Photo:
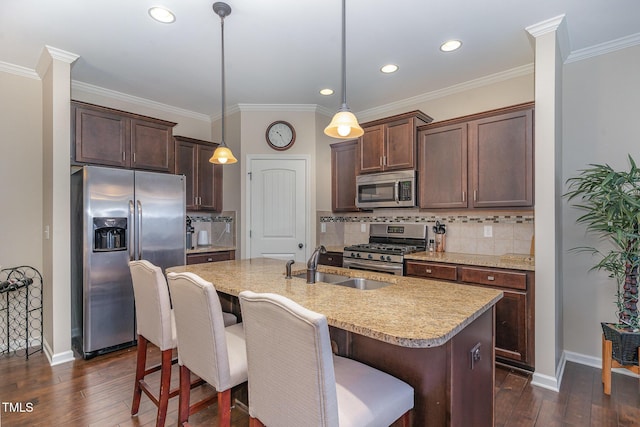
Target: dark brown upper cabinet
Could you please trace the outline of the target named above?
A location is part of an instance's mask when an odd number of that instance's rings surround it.
[[[395,170],[410,169],[416,169],[416,143],[417,127],[431,122],[434,119],[418,110],[362,124],[364,134],[359,140],[359,173],[364,174]]]
[[[533,115],[533,102],[500,109],[419,127],[419,142],[418,146],[419,206],[426,209],[495,208],[524,208],[533,206],[533,150],[534,146]]]
[[[173,173],[174,169],[174,141],[172,133],[175,123],[104,107],[77,101],[71,101],[72,130],[71,159],[71,164],[94,164],[144,170]]]
[[[349,141],[331,144],[332,207],[332,212],[352,212],[359,211],[355,204],[356,194],[356,181],[358,162],[358,140],[353,140]]]
[[[205,211],[218,212],[222,211],[222,165],[214,165],[209,161],[218,144],[182,136],[175,136],[175,173],[185,175],[186,199],[186,208],[190,211]]]

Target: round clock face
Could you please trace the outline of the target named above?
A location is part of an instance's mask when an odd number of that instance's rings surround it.
[[[284,121],[277,121],[268,126],[266,133],[266,139],[268,143],[273,149],[282,151],[291,147],[295,141],[295,131],[292,125]]]

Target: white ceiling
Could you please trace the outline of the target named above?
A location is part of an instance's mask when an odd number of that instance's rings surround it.
[[[347,99],[352,110],[358,112],[529,65],[534,61],[533,43],[525,28],[564,14],[573,57],[597,49],[640,43],[640,0],[452,0],[444,1],[408,0],[347,0]],[[88,0],[0,0],[0,62],[34,70],[45,44],[80,56],[72,68],[72,80],[214,117],[220,114],[220,19],[212,10],[212,0],[112,0],[108,2]],[[227,91],[227,108],[239,104],[316,104],[334,112],[341,104],[340,74],[341,0],[227,0],[233,11],[225,20],[225,44]],[[167,7],[178,17],[174,24],[162,24],[151,20],[146,10],[158,3]],[[439,51],[439,45],[450,37],[463,40],[462,49],[446,54]],[[386,63],[396,63],[401,68],[395,74],[384,75],[378,69]],[[324,87],[332,87],[336,92],[327,98],[317,92]]]

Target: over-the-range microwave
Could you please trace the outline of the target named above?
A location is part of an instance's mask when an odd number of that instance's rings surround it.
[[[404,171],[387,172],[372,174],[360,175],[356,177],[356,205],[358,208],[367,209],[391,207],[412,207],[416,206],[416,201],[415,180],[416,176],[414,170],[402,170]]]

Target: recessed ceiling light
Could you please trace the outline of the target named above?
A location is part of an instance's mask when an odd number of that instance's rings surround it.
[[[388,64],[381,67],[380,71],[384,73],[392,73],[397,71],[399,67],[397,65],[393,64]]]
[[[320,94],[324,95],[326,96],[331,95],[335,92],[331,89],[328,88],[320,90]]]
[[[174,14],[169,10],[165,8],[160,6],[156,6],[149,9],[148,14],[155,20],[162,23],[173,23],[176,19]]]
[[[461,47],[462,43],[461,41],[457,40],[450,40],[445,42],[440,46],[440,50],[444,52],[448,52],[456,50]]]

